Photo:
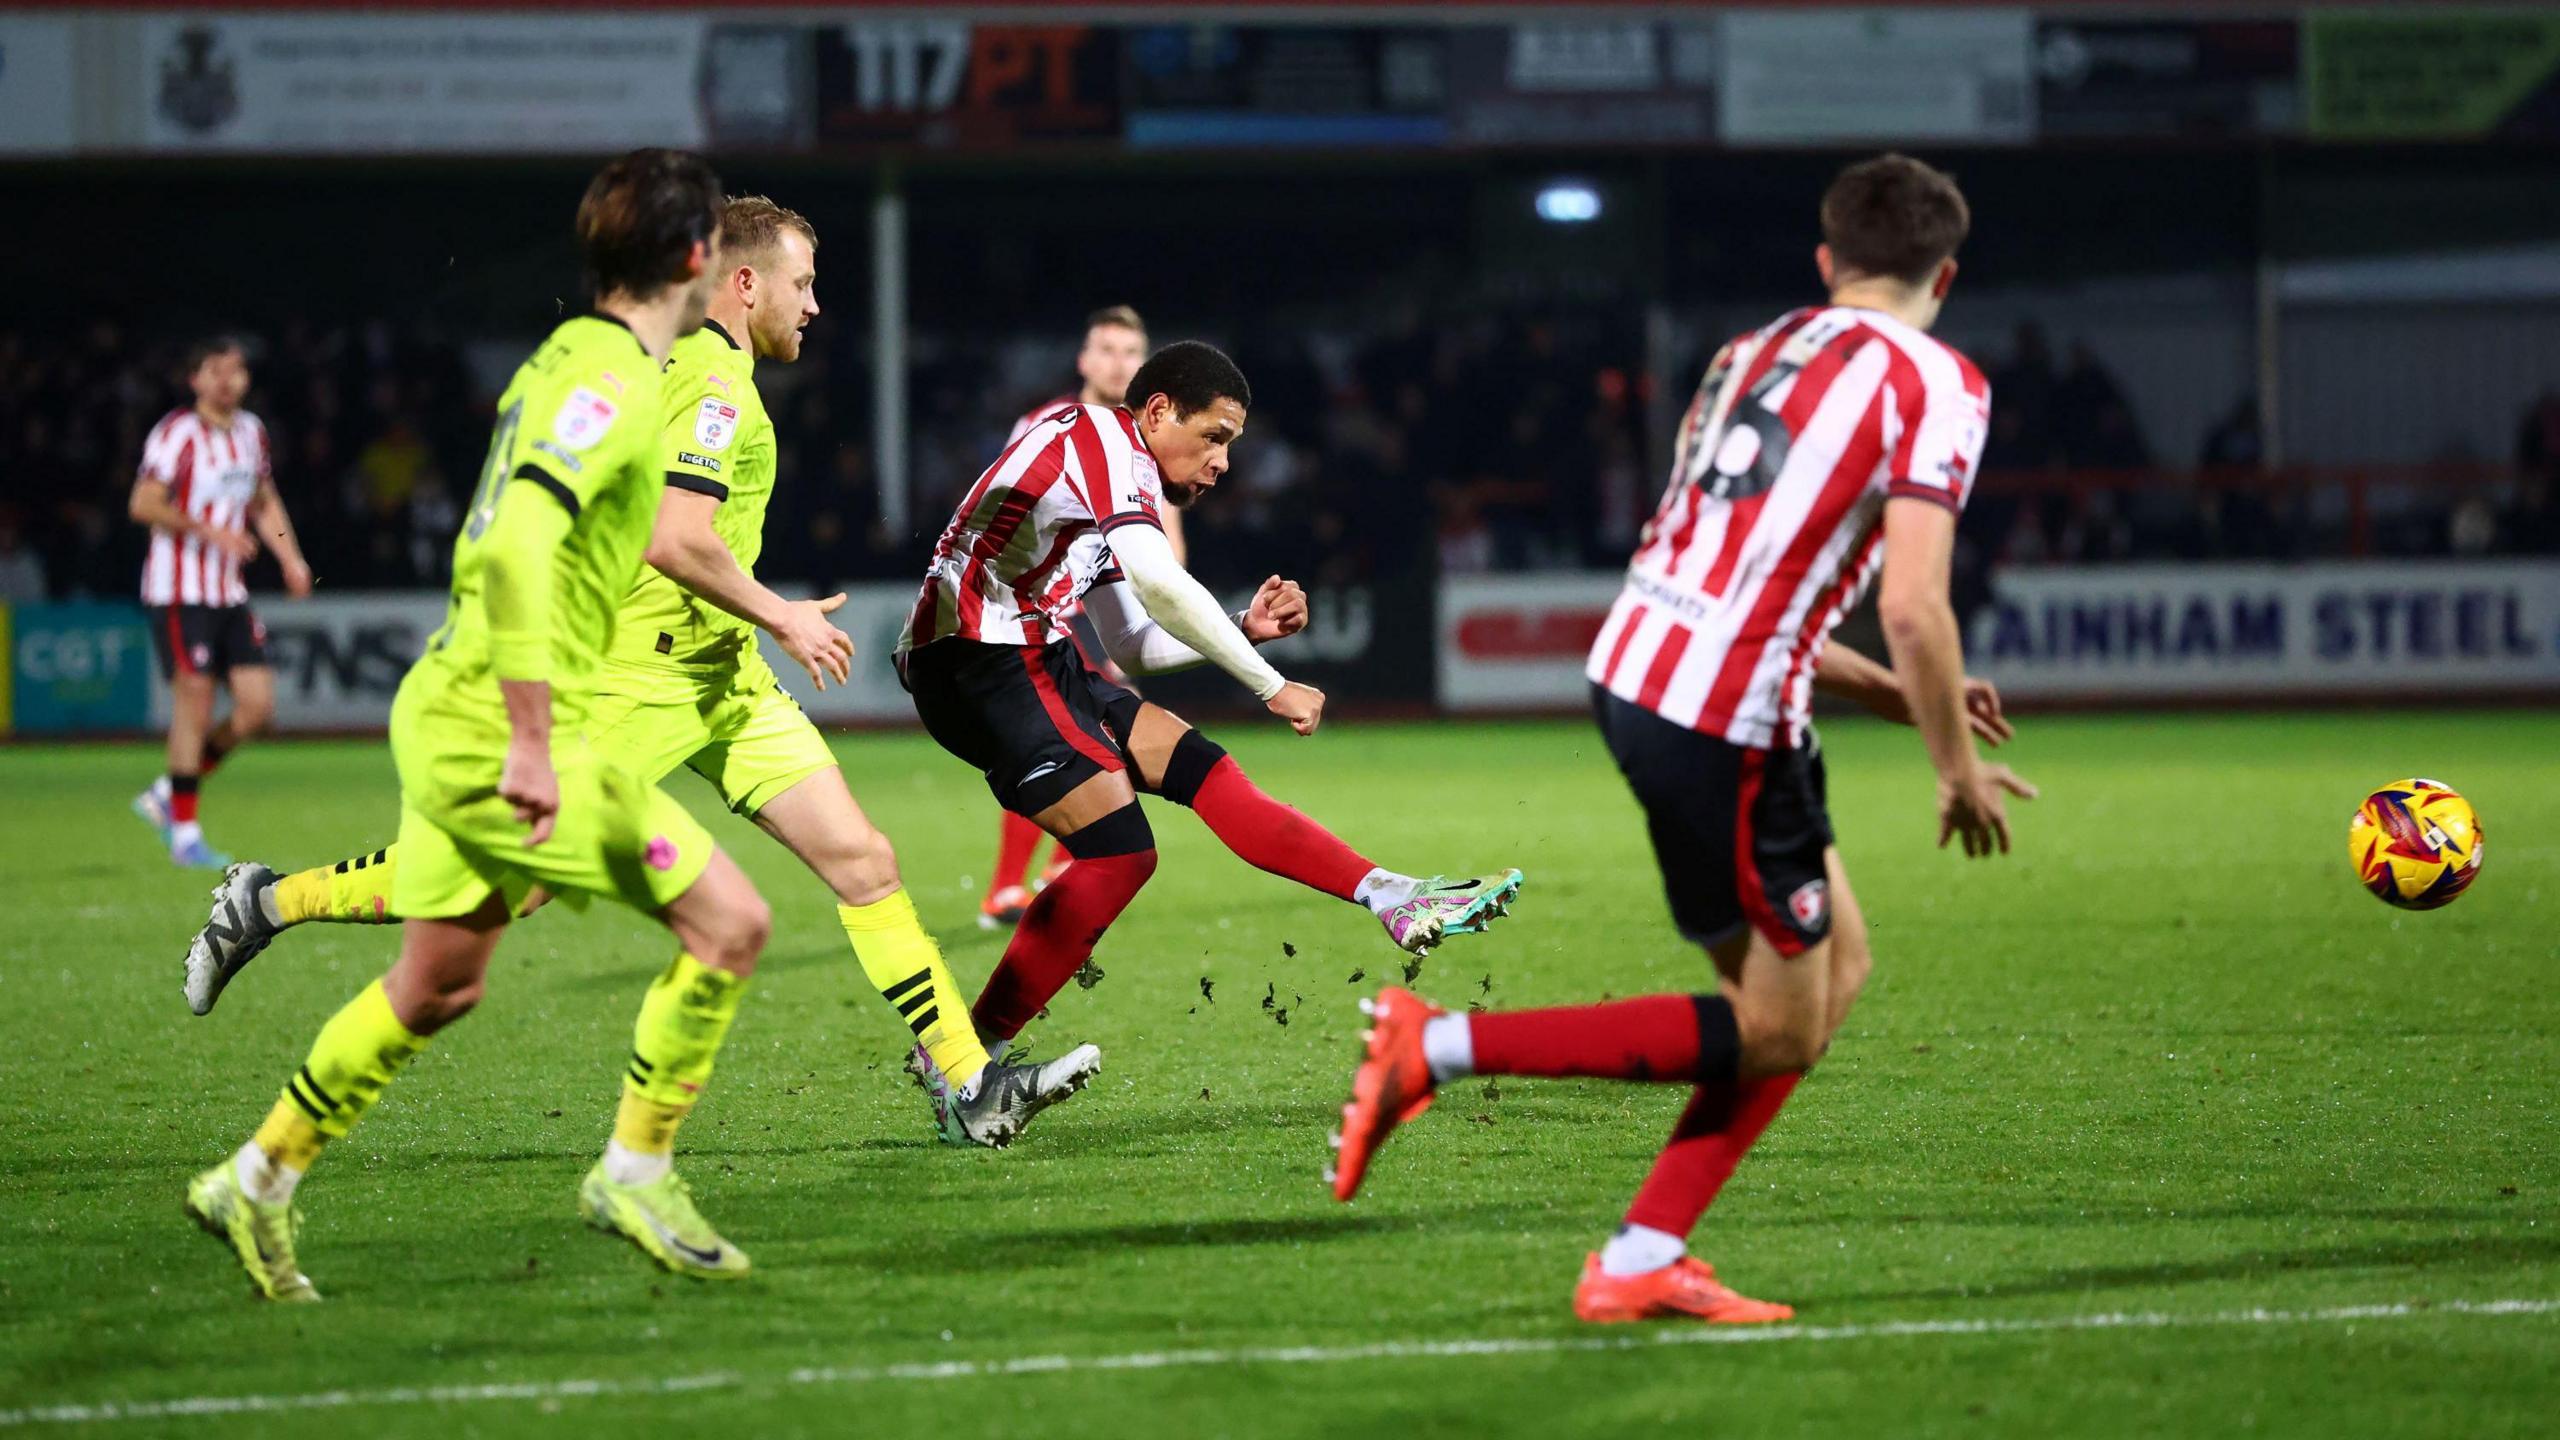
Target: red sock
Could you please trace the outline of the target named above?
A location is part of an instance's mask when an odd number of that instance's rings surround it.
[[[1700,1001],[1688,995],[1657,995],[1592,1005],[1474,1014],[1469,1017],[1476,1073],[1528,1076],[1700,1082],[1702,1057]],[[1730,1053],[1718,1061],[1730,1074]]]
[[[1347,901],[1354,899],[1358,885],[1376,866],[1302,812],[1267,795],[1246,777],[1231,757],[1221,757],[1209,771],[1190,806],[1226,847],[1247,863]]]
[[[171,821],[182,823],[193,822],[198,819],[199,776],[172,776],[169,810]]]
[[[1157,866],[1156,851],[1149,851],[1079,860],[1034,899],[1017,928],[1003,958],[973,1007],[972,1018],[980,1037],[992,1045],[1017,1035],[1090,957],[1103,933],[1128,905]]]
[[[1625,1215],[1626,1222],[1686,1237],[1797,1086],[1801,1074],[1783,1074],[1728,1085],[1704,1084],[1698,1089]]]
[[[1001,813],[999,848],[988,888],[988,898],[1007,887],[1021,885],[1033,854],[1044,834],[1037,823],[1006,810]]]

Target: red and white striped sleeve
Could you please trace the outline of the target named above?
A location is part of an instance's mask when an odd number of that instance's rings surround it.
[[[180,481],[183,462],[188,458],[189,426],[184,423],[188,412],[178,410],[161,419],[146,436],[138,473],[139,477],[175,487]]]
[[[1163,501],[1161,475],[1156,463],[1139,442],[1133,420],[1124,412],[1087,406],[1086,414],[1100,422],[1091,427],[1099,443],[1085,454],[1087,499],[1099,530],[1105,534],[1138,523],[1162,531],[1161,508]],[[1098,466],[1091,463],[1096,451],[1102,463]]]
[[[1888,462],[1887,489],[1888,497],[1924,499],[1959,511],[1969,496],[1987,436],[1989,401],[1988,380],[1969,360],[1949,347],[1931,342],[1905,351],[1917,373],[1916,384],[1899,384],[1896,398],[1902,431]],[[1910,374],[1897,365],[1895,380]]]

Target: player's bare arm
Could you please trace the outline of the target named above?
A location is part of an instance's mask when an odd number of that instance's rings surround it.
[[[257,551],[256,541],[242,532],[221,528],[188,516],[176,503],[170,486],[164,482],[147,476],[137,478],[129,503],[129,516],[137,523],[178,536],[195,538],[237,560],[253,559]]]
[[[278,562],[287,591],[293,598],[305,598],[311,593],[313,582],[312,572],[299,545],[296,531],[272,477],[262,477],[249,517],[255,533]]]
[[[488,628],[491,668],[501,687],[510,733],[498,793],[530,828],[525,846],[538,846],[550,837],[560,800],[551,753],[551,688],[554,609],[553,556],[569,535],[575,517],[547,487],[529,482],[502,486],[484,541],[486,559],[482,599]]]
[[[1927,499],[1895,498],[1885,506],[1885,567],[1878,609],[1912,722],[1919,730],[1939,779],[1940,845],[1957,835],[1970,858],[2008,851],[2009,835],[2003,793],[2033,799],[2036,789],[2002,765],[1984,763],[1974,749],[1965,701],[1960,635],[1948,593],[1956,515],[1951,509]]]
[[[1814,683],[1818,690],[1851,700],[1884,719],[1907,726],[1914,723],[1908,700],[1894,671],[1870,657],[1835,640],[1827,644],[1815,667]],[[1990,680],[1967,676],[1962,686],[1967,722],[1973,734],[1987,745],[1999,746],[2015,736],[2014,726],[2006,719],[1999,693]]]
[[[498,796],[512,806],[518,819],[531,827],[524,843],[529,848],[541,845],[551,837],[559,805],[558,785],[550,754],[551,690],[548,681],[503,680],[499,683],[510,725],[510,738],[498,787]]]
[[[713,518],[720,502],[716,497],[670,487],[662,501],[646,555],[646,562],[687,591],[770,634],[785,653],[806,669],[819,689],[848,679],[854,641],[827,618],[847,601],[842,592],[821,600],[787,600],[748,574],[713,527]]]

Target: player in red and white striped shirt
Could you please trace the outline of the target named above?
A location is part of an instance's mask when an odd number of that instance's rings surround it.
[[[1117,304],[1091,313],[1075,366],[1082,383],[1078,391],[1035,406],[1017,420],[1006,439],[1008,448],[1032,428],[1064,407],[1079,404],[1119,407],[1131,379],[1145,359],[1147,336],[1143,320],[1132,307]],[[982,929],[1005,928],[1017,923],[1035,888],[1024,880],[1044,833],[1032,821],[1004,810],[1001,818],[999,847],[979,916]],[[1180,509],[1164,508],[1159,515],[1177,561],[1188,563]],[[1089,663],[1116,681],[1108,657],[1095,651],[1088,623],[1075,633]],[[1051,883],[1072,860],[1060,847],[1037,885]]]
[[[1261,791],[1222,748],[1183,721],[1089,669],[1065,634],[1070,607],[1083,604],[1111,658],[1136,675],[1213,663],[1305,736],[1322,720],[1322,692],[1286,680],[1255,648],[1304,628],[1307,604],[1297,585],[1271,576],[1244,612],[1228,616],[1175,558],[1160,523],[1168,506],[1198,502],[1217,485],[1248,416],[1251,391],[1233,361],[1205,343],[1177,342],[1152,355],[1131,380],[1128,406],[1068,405],[1035,423],[971,488],[940,539],[896,657],[921,719],[937,743],[981,772],[999,802],[1058,838],[1076,862],[1031,902],[971,1016],[987,1045],[1012,1038],[1090,958],[1098,939],[1156,869],[1152,830],[1135,797],[1142,791],[1192,809],[1220,840],[1249,864],[1366,908],[1401,949],[1423,954],[1448,934],[1475,933],[1504,911],[1522,883],[1518,870],[1453,882],[1385,871],[1310,818]]]
[[[1831,298],[1736,339],[1716,356],[1681,427],[1673,475],[1588,664],[1602,732],[1644,811],[1676,925],[1714,959],[1721,990],[1544,1011],[1448,1015],[1401,988],[1382,993],[1345,1122],[1335,1190],[1348,1200],[1384,1136],[1428,1105],[1436,1085],[1472,1073],[1675,1080],[1696,1086],[1692,1101],[1613,1239],[1585,1263],[1574,1306],[1590,1322],[1680,1316],[1733,1324],[1788,1319],[1792,1309],[1736,1295],[1684,1246],[1720,1187],[1833,1037],[1871,969],[1867,932],[1831,838],[1820,753],[1809,726],[1809,691],[1817,684],[1919,728],[1939,777],[1940,844],[1960,834],[1968,856],[2007,851],[2004,793],[2031,797],[2032,787],[1976,754],[1972,733],[1997,745],[2010,733],[1992,688],[1966,679],[1948,584],[1955,525],[1986,434],[1988,387],[1969,360],[1928,335],[1951,285],[1970,214],[1950,178],[1908,157],[1886,156],[1848,168],[1824,196],[1818,266]],[[1891,669],[1826,641],[1881,565]]]
[[[230,862],[204,842],[198,820],[198,786],[228,753],[266,728],[273,715],[274,685],[262,625],[250,608],[242,571],[262,542],[278,559],[288,591],[297,598],[309,594],[312,577],[274,482],[268,436],[258,417],[240,408],[251,378],[240,343],[226,338],[201,343],[191,351],[187,374],[196,402],[164,417],[148,435],[129,507],[132,518],[153,532],[140,590],[172,699],[167,771],[133,801],[135,811],[159,829],[175,863],[218,870]],[[228,683],[233,711],[218,727],[213,722],[216,687]]]

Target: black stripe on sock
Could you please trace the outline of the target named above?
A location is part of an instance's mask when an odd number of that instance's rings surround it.
[[[380,865],[387,862],[387,846],[386,848],[377,851],[371,858],[373,864]]]
[[[913,987],[926,984],[930,979],[931,971],[927,968],[918,971],[893,985],[886,987],[882,990],[883,995],[894,1003],[899,995]]]
[[[327,1115],[312,1101],[303,1095],[295,1080],[289,1080],[284,1092],[315,1124],[325,1123]]]
[[[325,1089],[319,1085],[305,1064],[298,1072],[298,1080],[331,1111],[339,1109],[340,1105]]]
[[[930,1007],[911,1019],[910,1023],[912,1032],[920,1036],[938,1020],[938,1007]]]
[[[644,1071],[653,1071],[656,1067],[635,1049],[631,1054],[631,1061],[635,1066]]]
[[[334,874],[345,875],[349,872],[351,862],[347,860],[342,860],[334,866]]]
[[[641,1087],[646,1088],[650,1082],[647,1076],[643,1075],[636,1067],[626,1067],[626,1075],[630,1080]]]
[[[352,858],[351,864],[355,871],[360,872],[367,867],[368,861],[366,857],[360,855]]]
[[[895,1005],[902,1017],[912,1016],[916,1009],[932,1001],[932,990],[928,987],[919,989],[905,1000]]]

